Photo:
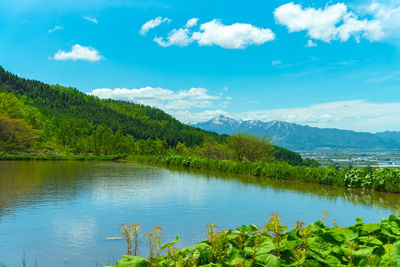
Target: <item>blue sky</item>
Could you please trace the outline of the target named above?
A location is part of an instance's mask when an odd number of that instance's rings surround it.
[[[362,131],[400,130],[400,60],[399,56],[400,36],[400,3],[391,0],[373,1],[234,1],[198,1],[68,0],[0,0],[0,64],[8,70],[21,76],[50,83],[75,87],[82,91],[106,98],[111,97],[156,106],[186,122],[204,121],[220,114],[242,119],[281,120],[321,127],[332,127]]]

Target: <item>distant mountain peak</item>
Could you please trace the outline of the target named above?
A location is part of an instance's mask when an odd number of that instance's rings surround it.
[[[242,120],[236,120],[232,118],[222,115],[220,115],[204,123],[210,123],[219,125],[228,124],[238,124],[242,123]]]
[[[391,149],[400,149],[400,132],[386,132],[374,134],[370,133],[362,133],[353,131],[336,129],[325,129],[314,127],[301,125],[284,121],[274,120],[266,122],[259,120],[237,120],[220,114],[219,116],[208,121],[193,125],[205,130],[212,131],[222,134],[232,134],[238,132],[244,132],[264,136],[271,137],[274,144],[283,147],[294,150],[312,150],[321,148],[334,149],[358,149],[362,150]]]

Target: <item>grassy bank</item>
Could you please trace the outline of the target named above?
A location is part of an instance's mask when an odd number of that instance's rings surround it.
[[[175,266],[324,266],[400,266],[400,219],[392,215],[378,223],[363,224],[362,218],[357,218],[355,224],[347,227],[330,227],[324,224],[324,218],[305,227],[302,222],[297,222],[296,226],[290,230],[280,222],[280,216],[271,213],[271,218],[264,226],[260,227],[253,225],[239,227],[233,230],[227,230],[217,231],[216,225],[212,224],[207,225],[208,239],[193,246],[177,250],[174,245],[178,242],[178,237],[172,242],[161,245],[161,227],[157,226],[153,227],[154,232],[145,234],[149,250],[147,258],[136,256],[140,237],[140,224],[122,225],[121,232],[128,245],[128,254],[116,263],[116,267]]]
[[[228,160],[217,160],[206,158],[169,154],[171,155],[149,156],[144,155],[138,156],[128,156],[127,159],[138,162],[163,166],[190,169],[208,170],[226,172],[236,174],[270,178],[284,180],[293,180],[311,183],[342,186],[350,188],[363,188],[367,190],[373,190],[385,192],[400,193],[400,169],[391,169],[387,168],[381,169],[368,168],[360,169],[337,169],[330,167],[319,167],[293,166],[283,162],[265,162],[261,161],[257,162],[243,162]]]

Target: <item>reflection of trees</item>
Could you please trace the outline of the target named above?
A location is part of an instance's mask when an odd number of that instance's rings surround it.
[[[104,187],[112,186],[112,183],[119,183],[118,188],[132,184],[135,180],[142,179],[149,182],[153,179],[161,179],[159,170],[152,167],[129,164],[123,164],[108,162],[66,162],[46,161],[42,162],[22,161],[0,161],[0,216],[19,206],[49,201],[53,202],[62,201],[75,198],[79,194],[84,194],[96,185]],[[390,209],[395,212],[400,205],[400,194],[366,191],[359,189],[349,189],[341,187],[283,180],[269,179],[258,177],[231,175],[225,173],[215,172],[191,171],[193,178],[208,179],[224,179],[247,184],[251,184],[269,188],[275,192],[281,192],[294,191],[306,195],[311,195],[320,199],[343,199],[352,203],[368,206],[375,206]]]
[[[191,170],[191,172],[202,174],[201,177],[205,176],[209,179],[217,177],[222,179],[239,181],[244,184],[252,184],[271,188],[274,192],[295,191],[306,195],[310,195],[322,199],[335,200],[341,198],[352,203],[368,206],[374,206],[391,209],[392,211],[397,212],[397,210],[400,206],[400,194],[370,191],[359,189],[353,189],[337,186],[325,185],[286,180],[270,179],[263,177],[258,177],[242,175],[236,175],[219,172]]]
[[[75,175],[79,170],[79,166],[75,164],[61,165],[57,162],[52,162],[14,161],[2,161],[0,165],[0,216],[9,209],[13,208],[22,204],[31,204],[52,199],[62,199],[65,195],[73,196],[77,191],[74,180],[78,179],[79,175]],[[55,183],[54,179],[61,179]],[[61,183],[64,186],[60,187]]]
[[[40,202],[53,201],[61,201],[73,198],[79,193],[90,188],[90,181],[93,177],[94,172],[93,170],[94,166],[92,162],[70,162],[44,161],[40,162],[30,161],[0,161],[0,216],[9,210],[21,205],[29,205]],[[85,179],[85,183],[80,181]]]
[[[142,165],[111,162],[86,161],[0,161],[0,216],[20,206],[26,206],[38,203],[49,202],[54,203],[59,201],[74,200],[78,195],[91,194],[96,187],[107,188],[111,187],[116,188],[130,187],[134,189],[134,184],[141,180],[151,183],[155,179],[160,179],[160,170],[156,168]]]

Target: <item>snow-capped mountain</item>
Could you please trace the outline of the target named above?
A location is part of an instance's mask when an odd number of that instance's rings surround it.
[[[393,138],[394,134],[389,135],[385,135],[381,133],[374,134],[365,132],[357,132],[348,130],[332,129],[325,129],[295,124],[283,121],[275,121],[265,122],[258,120],[236,120],[222,115],[205,122],[199,123],[192,125],[208,131],[213,131],[222,134],[232,134],[238,132],[242,132],[271,137],[274,144],[293,150],[335,149],[358,149],[362,150],[379,149],[400,149],[400,140]]]

